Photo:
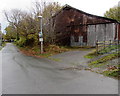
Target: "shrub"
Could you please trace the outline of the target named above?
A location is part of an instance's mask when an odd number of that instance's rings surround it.
[[[21,38],[17,41],[16,42],[17,45],[21,47],[24,47],[26,43],[26,38],[22,37],[19,37]]]

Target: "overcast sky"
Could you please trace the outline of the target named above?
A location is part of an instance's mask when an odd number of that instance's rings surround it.
[[[108,8],[115,7],[113,6],[117,5],[120,0],[44,0],[47,1],[54,1],[58,2],[62,5],[69,4],[71,6],[86,12],[92,14],[100,16],[103,16],[106,11],[110,9]],[[37,1],[41,1],[39,0],[0,0],[0,22],[2,25],[2,32],[3,30],[7,25],[7,22],[3,14],[3,10],[9,10],[17,8],[17,9],[28,10],[32,7],[30,6],[33,6],[33,2]]]

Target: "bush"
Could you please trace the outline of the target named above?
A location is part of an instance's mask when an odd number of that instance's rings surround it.
[[[22,37],[19,37],[21,38],[17,41],[16,42],[17,45],[21,47],[24,47],[26,43],[26,38]]]
[[[14,39],[14,42],[17,42],[17,39]]]

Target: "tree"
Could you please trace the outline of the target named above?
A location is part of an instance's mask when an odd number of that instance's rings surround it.
[[[11,39],[16,39],[16,32],[15,32],[13,27],[9,25],[9,26],[5,28],[6,33],[4,37],[5,40],[11,41]]]
[[[24,46],[29,46],[38,45],[39,41],[40,24],[39,21],[38,16],[41,15],[42,15],[43,19],[43,27],[44,41],[47,42],[51,40],[48,37],[49,34],[47,33],[52,33],[51,30],[53,31],[51,27],[52,23],[51,25],[50,18],[59,10],[60,10],[61,7],[59,3],[55,2],[50,3],[49,1],[49,3],[43,2],[35,2],[33,10],[29,12],[22,11],[17,9],[14,9],[9,12],[5,11],[4,13],[6,18],[9,23],[9,25],[6,29],[6,38],[8,39],[13,38],[13,33],[16,33],[16,38],[17,36],[16,40],[18,41],[18,44],[23,45],[24,43]]]
[[[24,17],[20,14],[24,13],[20,10],[18,9],[14,9],[9,12],[5,11],[4,12],[5,16],[8,22],[10,23],[8,24],[14,27],[14,29],[17,29],[13,31],[16,31],[17,37],[16,39],[19,40],[19,23],[22,19]]]
[[[105,12],[104,16],[108,18],[114,19],[120,22],[120,7],[118,6],[114,6],[116,7],[111,8],[107,11]]]
[[[44,38],[46,42],[50,43],[54,43],[54,36],[55,38],[54,34],[55,36],[54,32],[54,28],[52,22],[53,24],[52,20],[52,16],[53,16],[63,7],[57,2],[52,2],[54,3],[50,3],[44,8],[43,12],[43,16],[44,20],[43,19],[44,26],[43,26],[45,38]]]

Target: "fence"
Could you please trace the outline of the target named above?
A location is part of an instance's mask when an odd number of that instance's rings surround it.
[[[100,50],[104,49],[109,46],[109,47],[113,45],[117,45],[116,46],[120,45],[120,40],[114,40],[104,41],[100,41],[100,43],[97,39],[96,46],[96,52],[97,54]]]

